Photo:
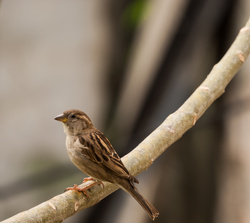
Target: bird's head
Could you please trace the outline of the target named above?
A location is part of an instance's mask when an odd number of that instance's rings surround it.
[[[63,123],[64,130],[67,135],[76,135],[74,136],[81,134],[88,129],[94,128],[93,127],[93,125],[89,117],[83,112],[79,110],[73,109],[65,111],[61,114],[55,117],[55,120],[60,121]]]

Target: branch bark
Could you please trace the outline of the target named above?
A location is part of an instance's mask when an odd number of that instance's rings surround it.
[[[149,167],[157,157],[161,155],[167,148],[180,138],[185,132],[191,128],[213,102],[224,93],[226,87],[247,58],[250,52],[250,17],[248,22],[240,31],[236,39],[223,58],[215,65],[210,73],[204,81],[177,111],[167,117],[165,121],[130,153],[123,157],[124,164],[133,175],[137,175]],[[94,205],[119,188],[115,185],[104,182],[104,189],[97,185],[91,189],[89,199],[81,193],[74,191],[69,191],[54,197],[53,198],[26,211],[20,213],[6,220],[1,223],[8,223],[13,222],[17,223],[26,222],[35,223],[48,222],[61,222],[65,219],[84,209]],[[91,183],[89,181],[81,185],[84,187]]]

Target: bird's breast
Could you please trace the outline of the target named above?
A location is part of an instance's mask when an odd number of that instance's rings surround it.
[[[92,161],[87,158],[82,152],[82,144],[80,144],[79,139],[76,137],[74,137],[70,136],[72,137],[67,137],[66,142],[66,144],[68,155],[73,164],[79,169],[86,174],[92,177],[95,177],[94,171],[91,168],[97,164],[93,164]]]

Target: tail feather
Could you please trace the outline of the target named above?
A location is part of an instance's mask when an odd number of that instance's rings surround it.
[[[125,188],[123,186],[122,189],[123,189],[133,196],[135,199],[148,214],[151,218],[153,220],[155,220],[156,217],[158,217],[159,213],[157,209],[142,196],[137,189],[133,184],[132,182],[128,182],[129,186]]]

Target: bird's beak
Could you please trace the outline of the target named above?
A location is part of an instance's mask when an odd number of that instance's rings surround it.
[[[68,119],[62,114],[59,115],[54,118],[54,119],[58,121],[60,121],[64,123],[67,122]]]

